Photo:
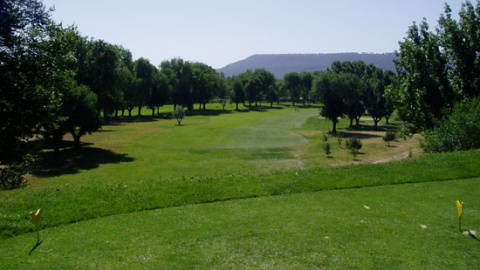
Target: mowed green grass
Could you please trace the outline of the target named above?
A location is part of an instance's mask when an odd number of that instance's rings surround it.
[[[455,199],[466,201],[463,223],[463,229],[480,230],[480,199],[478,195],[480,177],[460,180],[348,189],[265,197],[177,207],[112,216],[64,226],[42,230],[43,243],[29,255],[36,238],[34,232],[0,241],[0,263],[3,269],[182,269],[188,268],[213,269],[241,269],[250,268],[273,269],[308,269],[313,268],[344,269],[477,269],[480,265],[480,242],[458,232]]]
[[[66,184],[81,184],[93,182],[134,182],[138,181],[184,179],[226,176],[233,175],[247,175],[296,168],[298,164],[292,152],[294,148],[309,142],[302,135],[295,132],[294,128],[302,127],[307,119],[318,116],[318,109],[305,109],[295,113],[293,108],[281,107],[267,111],[235,112],[229,111],[212,116],[208,115],[187,116],[179,127],[175,119],[149,119],[143,122],[130,123],[122,122],[104,126],[100,131],[82,138],[84,143],[91,144],[85,147],[79,155],[75,156],[68,149],[62,155],[73,160],[69,162],[50,160],[46,170],[36,174],[30,179],[31,187],[55,186],[59,188]],[[163,108],[167,113],[171,108]]]
[[[464,229],[476,229],[478,222],[477,193],[480,174],[479,151],[419,156],[398,162],[330,167],[332,163],[353,163],[343,146],[334,146],[331,159],[322,153],[323,135],[331,126],[330,122],[318,118],[318,108],[299,110],[282,106],[274,109],[246,112],[227,112],[209,111],[204,115],[188,116],[181,127],[172,119],[133,118],[139,122],[121,122],[106,126],[101,131],[83,138],[87,144],[78,154],[65,149],[60,160],[46,159],[43,169],[30,178],[32,185],[24,190],[0,191],[0,269],[47,269],[220,268],[385,268],[437,268],[445,265],[449,268],[471,268],[479,263],[474,257],[479,242],[456,232],[455,199],[465,200],[467,207],[464,220]],[[362,154],[354,164],[388,150],[397,151],[406,144],[399,139],[391,149],[383,146],[378,133],[365,137]],[[36,242],[28,213],[40,207],[44,208],[41,226],[44,241],[29,257],[28,253]],[[341,120],[339,130],[365,136],[361,133],[347,129],[347,121]],[[336,138],[329,136],[329,142],[336,144]],[[420,228],[420,224],[428,225],[426,230]],[[433,256],[425,259],[426,251]]]

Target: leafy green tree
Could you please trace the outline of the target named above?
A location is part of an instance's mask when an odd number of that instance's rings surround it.
[[[350,127],[353,127],[353,120],[355,120],[357,126],[359,125],[360,119],[365,112],[365,82],[371,75],[370,70],[379,69],[372,65],[368,66],[362,61],[353,61],[355,62],[345,61],[342,62],[338,61],[334,61],[331,66],[331,71],[335,73],[342,74],[349,74],[357,78],[355,78],[349,81],[350,86],[348,90],[350,92],[345,94],[344,98],[345,104],[345,112],[350,120]]]
[[[462,150],[466,150],[480,148],[480,98],[471,98],[473,99],[456,104],[451,114],[442,119],[433,129],[426,132],[425,135],[425,141],[422,146],[426,152],[444,152]]]
[[[403,42],[400,42],[400,48],[397,54],[398,58],[395,62],[399,79],[399,84],[392,96],[399,113],[400,118],[408,124],[408,129],[414,133],[428,129],[433,128],[435,122],[443,117],[444,112],[452,108],[456,96],[449,82],[447,77],[450,67],[448,64],[448,60],[442,52],[440,45],[440,38],[429,30],[429,26],[425,20],[419,26],[415,23],[410,27],[406,37]]]
[[[256,101],[258,101],[262,102],[263,99],[268,97],[268,99],[267,99],[271,104],[272,105],[276,98],[275,87],[275,83],[276,81],[275,76],[271,72],[264,69],[256,69],[253,74],[254,78],[255,77],[259,84],[259,92],[257,95]]]
[[[156,116],[155,115],[155,109],[159,114],[159,108],[165,104],[167,100],[167,96],[169,91],[168,77],[164,73],[155,71],[153,78],[152,87],[149,99],[148,106],[152,111],[152,117]]]
[[[47,38],[46,31],[47,25],[51,24],[50,14],[39,0],[24,1],[2,0],[0,8],[0,122],[0,163],[7,164],[12,164],[23,159],[25,152],[25,141],[34,134],[38,132],[42,122],[48,119],[52,110],[58,106],[59,100],[53,89],[42,85],[46,76],[44,69],[42,46],[38,46]]]
[[[182,106],[177,106],[172,113],[172,116],[177,119],[178,125],[181,125],[181,123],[185,116],[185,112]]]
[[[222,104],[222,110],[225,110],[225,107],[228,101],[228,97],[232,94],[230,94],[230,89],[227,85],[227,81],[224,74],[223,73],[219,73],[221,74],[218,74],[216,84],[216,94],[219,99],[221,104]]]
[[[459,16],[458,23],[452,16],[452,11],[449,5],[445,5],[445,13],[439,18],[439,29],[438,34],[440,39],[440,43],[448,60],[449,66],[453,67],[448,74],[452,88],[462,97],[467,98],[475,97],[480,95],[480,61],[478,56],[480,49],[480,38],[479,34],[480,24],[480,2],[475,6],[469,1],[465,1],[462,6]]]
[[[151,97],[154,86],[154,77],[157,71],[155,67],[150,63],[148,59],[140,58],[134,62],[135,88],[135,104],[138,108],[138,115],[141,116],[141,111],[142,107],[148,105],[149,101],[154,108],[160,103],[162,102],[157,100],[153,101]],[[154,114],[154,112],[151,113]]]
[[[121,46],[115,46],[118,52],[120,60],[117,65],[117,90],[119,93],[118,98],[115,102],[115,115],[117,118],[119,109],[122,113],[122,116],[124,116],[124,111],[130,107],[129,114],[131,118],[131,112],[133,109],[134,103],[132,87],[133,83],[134,64],[132,59],[132,55],[130,51],[126,49]]]
[[[239,108],[238,107],[239,103],[243,103],[245,106],[245,93],[241,80],[237,78],[235,78],[233,82],[233,90],[232,101],[236,103],[236,110],[238,111]]]
[[[71,132],[72,127],[77,126],[81,129],[86,129],[86,132],[92,132],[99,128],[98,115],[95,115],[92,119],[92,123],[97,123],[95,128],[86,127],[91,123],[84,124],[80,118],[85,117],[75,114],[74,108],[79,106],[84,100],[71,98],[79,92],[91,91],[86,87],[79,87],[75,79],[77,60],[73,56],[76,52],[78,43],[81,42],[81,36],[74,27],[64,28],[60,25],[51,24],[47,29],[48,38],[38,46],[42,47],[44,61],[44,71],[47,75],[43,80],[42,85],[47,88],[52,89],[58,97],[59,102],[57,106],[51,110],[50,116],[46,121],[42,122],[42,132],[47,140],[52,140],[55,153],[57,157],[64,133]],[[95,98],[94,110],[94,114],[98,114],[95,106],[97,106]],[[80,146],[79,143],[74,146]]]
[[[176,58],[169,61],[165,61],[161,63],[160,67],[161,71],[167,75],[169,79],[169,83],[173,92],[172,97],[172,102],[174,106],[181,105],[188,108],[189,110],[193,110],[193,106],[195,99],[193,95],[192,90],[193,72],[191,63],[180,58]]]
[[[271,85],[266,89],[264,90],[265,94],[265,98],[270,104],[270,108],[273,108],[273,104],[274,102],[278,102],[279,100],[277,84],[275,83]]]
[[[382,137],[382,138],[387,144],[387,146],[390,146],[390,142],[394,141],[397,137],[397,134],[395,132],[389,131],[387,132],[386,132],[385,136]]]
[[[363,145],[360,139],[359,139],[355,137],[351,137],[353,138],[349,138],[346,142],[346,147],[350,155],[351,154],[353,156],[353,160],[355,160],[357,155],[358,155],[359,151],[362,147]]]
[[[371,76],[365,80],[364,87],[364,98],[366,107],[371,115],[375,125],[375,130],[379,129],[378,128],[378,122],[384,117],[391,115],[393,111],[392,105],[387,97],[386,92],[387,87],[391,84],[392,79],[394,75],[389,72],[385,72],[378,68],[373,71]]]
[[[192,92],[195,102],[199,104],[199,110],[203,104],[203,110],[206,110],[206,105],[214,96],[217,89],[219,81],[218,75],[214,69],[202,63],[192,63]]]
[[[324,144],[323,149],[325,153],[327,156],[328,158],[331,153],[331,148],[329,143],[328,142]]]
[[[105,118],[112,114],[116,107],[117,107],[118,101],[122,99],[122,93],[118,87],[118,83],[117,68],[121,60],[119,54],[117,47],[102,40],[87,40],[85,37],[79,45],[79,49],[77,50],[78,68],[76,79],[79,85],[86,85],[98,96],[98,107],[99,111],[102,111]]]
[[[285,87],[289,90],[291,101],[292,99],[292,106],[295,106],[295,102],[299,100],[301,95],[302,84],[302,80],[301,75],[295,72],[291,72],[284,75],[284,77]]]
[[[365,113],[365,108],[362,89],[360,82],[360,78],[356,74],[352,73],[346,73],[345,82],[344,81],[345,87],[345,92],[343,96],[345,107],[345,114],[349,117],[350,121],[350,127],[353,127],[353,120],[355,120],[358,126],[361,116]]]
[[[246,98],[249,103],[249,107],[252,107],[252,102],[257,102],[258,100],[258,96],[260,92],[260,82],[255,78],[251,78],[247,83],[245,87],[246,93]]]
[[[323,104],[320,114],[329,120],[333,122],[333,128],[332,133],[336,135],[336,126],[339,118],[343,117],[345,110],[345,98],[351,88],[351,84],[355,79],[355,75],[344,73],[339,74],[328,71],[319,73],[315,79],[314,84],[317,93],[319,94],[320,100]]]
[[[68,119],[65,124],[69,129],[70,133],[74,139],[74,149],[80,149],[80,140],[83,135],[91,133],[99,129],[100,125],[99,113],[97,109],[97,97],[87,86],[79,86],[66,93],[63,106]]]
[[[310,94],[312,87],[313,80],[313,76],[312,73],[308,72],[302,72],[300,75],[301,92],[301,96],[303,101],[304,106],[306,103],[310,98]]]

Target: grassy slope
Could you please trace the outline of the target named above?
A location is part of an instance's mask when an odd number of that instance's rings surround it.
[[[466,201],[463,229],[480,229],[480,198],[477,191],[480,186],[480,177],[462,180],[385,186],[257,198],[169,208],[114,216],[42,230],[43,243],[29,256],[29,252],[35,242],[35,233],[28,234],[0,241],[0,264],[9,269],[139,269],[164,268],[170,269],[189,268],[262,268],[303,269],[307,268],[348,269],[357,268],[366,269],[476,269],[480,264],[480,260],[477,255],[480,250],[480,242],[458,232],[454,200],[459,199]],[[428,229],[421,229],[422,223]]]
[[[43,223],[44,228],[105,216],[151,209],[244,198],[347,188],[434,181],[480,177],[480,172],[478,163],[479,151],[471,151],[437,155],[430,155],[402,161],[375,165],[371,164],[324,168],[301,171],[291,171],[245,177],[205,178],[170,181],[143,181],[124,183],[91,183],[87,185],[67,185],[60,190],[51,187],[3,192],[1,197],[2,207],[0,214],[3,218],[0,225],[3,238],[24,233],[32,230],[28,214],[30,210],[42,207],[46,211]]]
[[[330,268],[373,267],[381,268],[385,265],[407,268],[423,265],[427,267],[449,266],[463,268],[478,265],[478,261],[470,259],[478,244],[464,241],[455,231],[455,217],[451,202],[459,197],[467,202],[471,216],[464,226],[473,226],[478,223],[475,219],[479,171],[478,161],[479,151],[424,156],[393,163],[298,170],[298,156],[310,169],[347,158],[344,150],[335,145],[332,160],[319,153],[323,140],[322,130],[327,130],[331,123],[317,119],[317,110],[278,109],[267,112],[236,113],[207,116],[187,117],[185,126],[177,127],[169,120],[116,125],[110,126],[86,139],[96,144],[71,157],[67,150],[62,153],[72,159],[72,163],[53,163],[47,174],[34,176],[31,189],[0,192],[0,266],[11,268],[48,268],[54,265],[60,268],[149,268],[153,265],[170,268],[201,266],[205,268],[283,267],[304,268],[324,266]],[[42,221],[42,234],[46,240],[30,258],[26,255],[33,244],[28,212],[40,207],[46,209]],[[376,141],[365,140],[362,159],[376,155],[380,148],[374,148],[380,139],[376,134]],[[425,231],[418,229],[420,221],[430,227]],[[433,254],[431,259],[424,256],[426,249]],[[372,211],[364,212],[363,204],[369,205]],[[426,182],[422,184],[398,185],[415,182]],[[344,120],[339,127],[346,132]],[[433,183],[453,179],[462,180]],[[413,252],[407,247],[417,247]],[[400,149],[403,142],[396,142]]]

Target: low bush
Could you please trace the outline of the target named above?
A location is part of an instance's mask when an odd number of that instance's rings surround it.
[[[437,124],[435,128],[425,133],[425,140],[421,147],[427,152],[447,152],[459,150],[463,150],[476,149],[480,148],[480,100],[476,99],[473,99],[456,105],[451,114]]]
[[[354,161],[356,157],[363,145],[360,139],[355,137],[351,138],[349,138],[346,142],[346,146],[348,151],[353,157]]]
[[[23,176],[28,172],[28,162],[23,162],[21,163],[9,165],[0,169],[0,190],[9,190],[26,187],[27,186],[27,182]]]
[[[390,146],[390,142],[394,141],[397,137],[397,133],[395,132],[389,131],[387,132],[386,132],[385,136],[381,138],[387,143],[388,146]]]

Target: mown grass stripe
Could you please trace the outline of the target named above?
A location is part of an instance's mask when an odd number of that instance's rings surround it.
[[[441,181],[467,178],[480,177],[480,166],[478,161],[480,151],[459,152],[444,154],[434,154],[391,163],[344,166],[297,171],[281,172],[265,175],[242,177],[191,179],[166,182],[160,181],[142,181],[124,184],[120,183],[79,185],[66,186],[58,191],[54,188],[43,188],[2,192],[0,215],[0,239],[22,234],[33,231],[28,213],[38,208],[46,209],[41,227],[45,228],[87,220],[100,217],[146,210],[219,201],[287,194],[396,184]]]

